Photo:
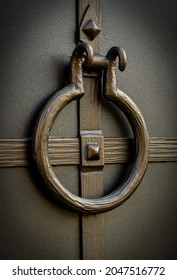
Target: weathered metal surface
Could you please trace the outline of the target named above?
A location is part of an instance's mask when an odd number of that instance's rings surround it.
[[[100,95],[102,72],[98,71],[85,71],[83,80],[85,92],[84,96],[80,101],[79,115],[80,117],[80,124],[81,146],[82,144],[82,131],[88,131],[92,134],[94,130],[102,132],[101,119],[101,111],[102,111],[100,99]],[[94,53],[100,53],[101,49],[101,15],[100,0],[79,0],[78,2],[79,38],[79,42],[83,41],[90,44],[92,46]],[[82,255],[83,259],[104,259],[104,215],[83,215],[82,216]],[[99,168],[93,168],[95,167],[84,169],[82,166],[80,183],[81,187],[81,194],[83,197],[90,198],[98,197],[103,195],[103,170]],[[103,147],[99,147],[102,149],[102,157],[101,161],[103,165],[104,160]],[[92,65],[95,57],[93,55]],[[88,34],[88,24],[90,29]],[[102,134],[99,139],[103,138]]]
[[[74,26],[73,10],[68,7],[69,2],[63,5],[61,1],[54,1],[62,5],[53,5],[53,12],[49,0],[43,8],[37,3],[23,7],[19,0],[14,2],[18,2],[18,16],[15,9],[11,9],[9,18],[9,9],[2,14],[7,14],[8,25],[2,24],[3,36],[3,46],[11,45],[7,52],[2,48],[3,59],[2,64],[3,71],[1,97],[6,95],[5,100],[10,100],[7,107],[1,99],[1,137],[14,138],[30,136],[32,123],[36,110],[50,93],[56,89],[62,78],[58,70],[45,63],[49,53],[53,55],[62,53],[65,48],[68,55],[71,51],[70,47],[73,43],[73,35],[69,26]],[[142,6],[139,1],[130,2],[122,7],[117,0],[110,5],[109,1],[102,1],[104,10],[104,50],[109,49],[111,41],[123,43],[131,57],[127,77],[122,84],[129,91],[145,113],[151,135],[176,136],[176,111],[175,107],[176,101],[175,91],[176,87],[175,75],[176,71],[175,54],[175,28],[176,24],[172,5],[164,3],[155,5],[153,1],[146,2],[146,7]],[[105,214],[105,236],[106,251],[105,255],[107,259],[156,258],[171,258],[176,255],[175,247],[176,237],[175,216],[176,178],[175,174],[176,163],[170,164],[156,164],[150,165],[142,186],[135,196],[126,204],[118,209]],[[49,204],[54,208],[56,207],[47,198],[43,206],[41,202],[43,195],[37,192],[39,186],[30,184],[29,173],[27,169],[1,169],[2,205],[5,214],[3,227],[6,238],[1,238],[2,247],[1,254],[6,251],[6,257],[12,257],[14,252],[16,257],[29,258],[35,255],[46,257],[64,258],[61,252],[67,252],[64,256],[68,256],[77,250],[74,244],[79,241],[79,232],[75,241],[73,232],[67,236],[68,244],[62,247],[54,245],[62,244],[63,237],[70,227],[75,224],[74,214],[70,214],[59,208],[54,210],[57,215],[55,220]],[[149,162],[168,161],[177,161],[176,145],[171,138],[156,138],[150,138],[150,155]],[[105,143],[105,161],[116,162],[126,161],[132,152],[127,145],[122,152],[123,143],[130,143],[130,148],[134,145],[131,139],[104,138],[104,142],[111,143],[109,147]],[[61,152],[57,152],[55,147],[51,145],[51,155],[54,159],[53,163],[63,165],[62,160],[72,164],[69,153],[69,149],[74,150],[74,144],[69,144],[73,139],[49,140],[49,144],[56,142],[61,144],[59,140],[66,140]],[[57,18],[62,18],[58,25],[66,28],[67,32],[63,35],[63,40],[59,40],[61,33],[56,33],[51,30],[61,30],[54,27],[57,22]],[[37,38],[33,37],[25,27],[26,21],[34,25],[32,29],[38,30]],[[108,134],[116,128],[110,121],[105,130],[107,137],[113,134],[118,136],[119,132]],[[25,148],[27,166],[32,163],[27,160],[31,152],[31,143],[29,139]],[[165,49],[169,46],[169,42],[173,42],[167,61],[163,60]],[[59,7],[66,5],[67,15],[60,17],[55,11],[64,11]],[[110,166],[107,183],[113,183],[112,170],[118,168]],[[23,155],[24,151],[18,151],[15,156],[17,159],[15,166],[24,159],[18,156]],[[45,10],[41,17],[33,13],[37,5],[40,11]],[[79,163],[80,154],[78,145],[77,160],[74,152],[71,158]],[[20,242],[19,233],[24,231],[26,242]],[[58,56],[56,65],[63,67],[62,62]],[[8,242],[8,236],[7,232],[11,232],[11,242]],[[90,241],[85,234],[88,249],[90,246]],[[44,221],[52,221],[51,227],[49,223],[43,226]],[[96,232],[93,224],[91,224],[90,231]],[[34,58],[36,62],[41,68],[35,66],[32,62]],[[30,227],[33,231],[32,236],[28,226],[30,218]],[[150,14],[151,25],[144,24],[149,20]],[[68,181],[73,179],[69,171]],[[68,227],[65,232],[63,228],[68,222]],[[25,35],[29,39],[23,44]],[[36,231],[34,235],[34,220],[36,224]],[[93,234],[93,247],[95,248],[95,239]],[[30,17],[26,17],[25,8],[28,12]],[[3,164],[7,157],[2,155]],[[68,41],[64,41],[67,36],[72,39]],[[48,233],[47,229],[51,229],[51,237]],[[59,240],[50,244],[49,240]],[[18,239],[19,241],[15,248],[14,244]],[[45,41],[40,40],[43,34]],[[40,68],[47,69],[44,73]],[[68,22],[67,14],[71,16]],[[50,41],[52,35],[52,44],[48,44]],[[67,173],[67,168],[62,168],[66,170],[63,176]],[[30,209],[27,211],[21,211],[21,209]],[[41,231],[37,230],[41,221],[40,227]],[[8,71],[15,68],[17,71]],[[14,103],[13,110],[10,106]],[[33,206],[36,199],[36,207]],[[37,242],[43,239],[43,243]],[[45,248],[40,254],[41,248]],[[12,24],[11,33],[9,28]],[[7,161],[11,162],[10,156]],[[14,33],[14,22],[16,28]],[[71,244],[68,239],[73,240]],[[67,126],[63,122],[63,127]],[[57,226],[52,228],[52,224]],[[50,30],[46,27],[51,26]],[[30,73],[34,75],[29,77]]]

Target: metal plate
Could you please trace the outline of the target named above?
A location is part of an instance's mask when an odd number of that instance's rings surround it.
[[[74,37],[76,26],[76,9],[74,1],[47,1],[43,6],[38,0],[34,2],[14,1],[1,1],[1,65],[0,126],[0,139],[25,139],[32,136],[34,123],[39,112],[45,102],[52,93],[66,85],[68,81],[68,67],[69,57],[76,44]],[[113,1],[102,0],[102,53],[106,53],[111,46],[119,44],[125,48],[128,58],[127,71],[118,75],[119,87],[128,93],[140,108],[146,121],[151,138],[156,137],[176,137],[177,120],[176,116],[177,100],[176,90],[177,86],[176,74],[177,68],[177,60],[176,56],[177,40],[176,33],[177,27],[176,4],[172,1],[148,1],[142,5],[141,1]],[[0,169],[1,203],[1,258],[8,259],[65,259],[69,258],[76,259],[81,258],[80,220],[78,215],[56,205],[51,197],[47,192],[31,164],[29,168],[4,168]],[[176,259],[177,230],[176,225],[176,184],[177,180],[176,163],[150,163],[147,172],[139,189],[126,204],[104,215],[104,241],[105,259]],[[132,137],[126,119],[110,105],[110,110],[106,106],[102,106],[102,126],[104,137]],[[77,137],[77,104],[75,104],[58,119],[51,134],[60,137]],[[103,174],[104,178],[105,193],[109,193],[112,189],[113,184],[117,179],[121,180],[128,166],[121,165],[119,171],[117,166],[114,164],[110,166],[105,165]],[[63,169],[56,167],[56,172],[67,187],[72,182],[72,191],[78,192],[78,183],[73,175],[76,170],[75,166],[70,173],[67,165]],[[28,162],[31,163],[30,144],[27,154]],[[67,237],[67,245],[63,241],[63,236]],[[161,149],[166,156],[165,150],[161,144]],[[120,125],[116,123],[116,118],[120,120]],[[169,155],[172,148],[171,144],[168,150]],[[66,178],[67,171],[70,175]]]

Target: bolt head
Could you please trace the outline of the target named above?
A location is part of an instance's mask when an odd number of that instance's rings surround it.
[[[101,29],[98,25],[93,19],[89,19],[86,23],[82,29],[82,30],[88,37],[90,41],[91,39],[91,41],[100,33]]]
[[[95,142],[90,142],[92,143],[88,143],[87,146],[87,159],[90,160],[99,160],[100,158],[100,149],[99,144]]]

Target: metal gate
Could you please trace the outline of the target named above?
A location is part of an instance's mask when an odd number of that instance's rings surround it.
[[[176,199],[177,124],[176,111],[177,101],[175,71],[177,69],[176,46],[177,7],[175,1],[149,1],[142,5],[141,1],[85,1],[37,1],[28,2],[20,1],[2,1],[1,48],[1,109],[0,134],[1,238],[1,259],[175,259],[177,250]]]

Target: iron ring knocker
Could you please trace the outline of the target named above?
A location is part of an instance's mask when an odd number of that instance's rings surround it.
[[[81,43],[76,48],[73,53],[71,60],[71,84],[54,94],[44,107],[39,117],[36,127],[33,140],[33,154],[37,167],[48,187],[57,199],[61,201],[71,208],[84,213],[98,213],[107,211],[112,209],[123,203],[135,190],[138,186],[146,170],[149,157],[149,137],[143,117],[139,109],[130,98],[116,87],[116,82],[115,61],[117,56],[119,56],[119,69],[123,70],[126,64],[125,53],[121,48],[114,47],[109,51],[107,56],[108,64],[105,71],[104,86],[104,96],[124,112],[130,123],[134,133],[136,148],[136,157],[127,179],[111,193],[103,197],[92,199],[80,197],[70,192],[61,184],[53,171],[49,160],[48,149],[48,140],[50,130],[59,112],[68,104],[74,100],[79,99],[83,96],[84,92],[82,78],[82,67],[84,54],[86,53],[86,64],[91,65],[94,63],[94,58],[92,49],[87,43]]]

